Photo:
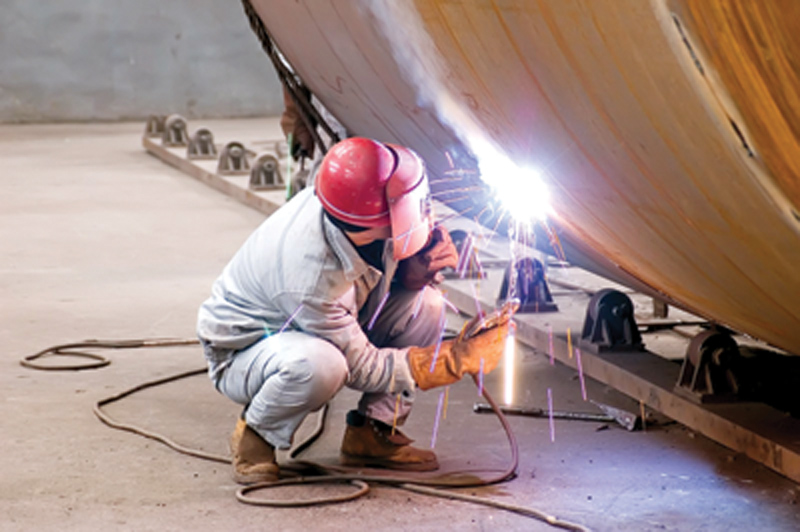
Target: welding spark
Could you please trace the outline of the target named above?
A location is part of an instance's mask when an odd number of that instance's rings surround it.
[[[472,176],[477,174],[476,170],[461,168],[454,169],[448,170],[444,172],[444,175],[451,176],[457,176],[461,177],[466,176]]]
[[[459,277],[463,279],[467,272],[469,266],[469,272],[472,272],[474,267],[473,262],[473,256],[475,256],[474,249],[474,239],[470,233],[465,240],[463,248],[463,253],[464,259],[459,273]]]
[[[457,315],[461,315],[460,311],[453,303],[448,300],[445,294],[442,294],[442,298],[443,302],[447,307]]]
[[[514,219],[527,225],[536,220],[544,220],[551,211],[549,203],[549,193],[543,178],[543,172],[537,168],[524,168],[519,166],[513,161],[487,142],[478,141],[471,143],[477,157],[482,180],[490,186],[498,200]]]
[[[477,216],[472,219],[474,220],[476,224],[476,229],[478,232],[478,239],[483,243],[486,237],[485,228],[480,224],[478,216]]]
[[[409,230],[399,234],[393,238],[395,241],[399,241],[401,239],[405,239],[405,242],[402,251],[405,255],[412,236],[415,232],[421,230],[428,230],[428,223],[427,223],[413,225]]]
[[[431,444],[430,448],[434,450],[436,442],[438,432],[440,419],[442,415],[445,391],[440,392],[438,404],[432,433],[432,437]]]
[[[386,294],[382,298],[375,312],[370,320],[368,324],[367,330],[370,331],[373,327],[387,300],[390,294],[391,293],[387,290]]]
[[[469,283],[471,289],[475,304],[476,308],[476,315],[483,316],[483,311],[482,306],[480,302],[476,287],[476,283]]]
[[[492,235],[496,234],[501,222],[504,220],[506,215],[507,215],[507,211],[501,211],[497,221],[492,229]]]
[[[483,395],[484,377],[484,358],[480,358],[480,365],[478,379],[478,395],[479,397]]]
[[[412,320],[416,318],[421,308],[422,302],[424,297],[424,293],[427,288],[427,284],[420,290],[412,315]]]
[[[581,357],[581,353],[580,349],[576,348],[575,353],[579,374],[579,378],[581,389],[582,397],[584,401],[587,401],[587,396],[585,384],[585,380],[583,370]]]
[[[430,372],[433,373],[435,368],[435,366],[441,347],[445,331],[446,326],[445,317],[446,306],[442,304],[442,308],[440,318],[440,332],[432,359],[430,368]]]
[[[568,326],[567,331],[568,352],[568,356],[571,360],[573,357],[572,338],[571,337],[571,330]]]
[[[504,401],[507,406],[513,404],[514,390],[514,372],[515,350],[515,326],[513,322],[510,325],[505,341],[504,352]]]
[[[555,442],[555,432],[553,410],[553,403],[551,387],[547,389],[548,409],[549,425],[551,442]]]
[[[409,233],[402,235],[406,238],[402,251],[403,255],[405,255],[407,251],[407,249],[410,243],[410,233],[413,232],[413,227],[409,232]]]
[[[509,218],[509,228],[508,235],[511,248],[511,272],[516,272],[516,264],[519,256],[515,247],[520,243],[528,245],[528,236],[532,231],[532,224],[536,221],[545,222],[552,210],[549,204],[550,197],[544,178],[544,170],[537,168],[522,168],[493,145],[481,138],[469,138],[468,143],[477,159],[481,178],[492,190],[501,207],[493,232],[494,234],[507,214]],[[509,298],[516,297],[510,278],[508,294]]]
[[[566,257],[564,252],[563,247],[557,234],[549,225],[545,220],[541,220],[540,222],[542,226],[545,230],[548,236],[550,244],[556,255],[559,260],[566,263]]]
[[[452,170],[450,171],[446,171],[442,174],[446,177],[436,177],[436,184],[438,185],[444,183],[459,183],[464,182],[464,175],[472,175],[476,173],[474,172],[469,173],[458,170]]]
[[[289,317],[279,330],[278,333],[279,334],[285,331],[286,329],[296,317],[299,313],[303,307],[303,306],[302,302]]]
[[[481,220],[484,213],[488,211],[489,211],[490,215],[488,219],[490,219],[494,216],[495,212],[494,206],[491,204],[487,204],[475,217],[474,219],[476,223],[481,224],[480,219]]]
[[[640,400],[640,414],[642,422],[642,431],[646,431],[646,413],[645,404],[643,400]]]
[[[473,207],[470,206],[460,211],[441,218],[436,221],[433,228],[441,226],[446,222],[450,220],[459,218],[467,211]]]
[[[504,219],[507,213],[506,211],[501,211],[498,219],[491,231],[488,239],[485,245],[487,247],[489,246],[493,238],[497,233],[498,228],[500,224]]]
[[[431,193],[431,196],[435,198],[446,195],[451,195],[457,193],[463,193],[470,192],[482,189],[484,187],[478,186],[469,186],[467,187],[449,188]]]
[[[518,247],[517,237],[519,229],[519,223],[510,218],[508,231],[509,243],[509,249],[510,261],[508,273],[508,283],[507,302],[517,297],[517,290],[519,267],[518,269],[520,255]]]
[[[466,235],[462,245],[461,255],[459,256],[456,268],[456,272],[462,280],[466,272],[467,265],[470,261],[470,256],[474,246],[471,233]]]
[[[488,237],[482,233],[482,244],[485,250],[489,247],[494,237],[497,233],[498,228],[500,223],[505,215],[505,213],[501,211],[500,217],[497,221],[493,227],[488,233]],[[478,217],[474,220],[479,224]],[[494,211],[491,212],[494,214]]]

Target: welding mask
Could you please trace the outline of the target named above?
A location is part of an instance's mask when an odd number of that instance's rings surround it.
[[[329,215],[348,224],[368,228],[391,226],[395,260],[401,260],[415,254],[427,243],[432,227],[432,212],[429,187],[424,165],[420,157],[413,151],[403,146],[384,144],[369,139],[356,137],[341,141],[331,148],[323,160],[315,182],[315,190],[324,208]]]

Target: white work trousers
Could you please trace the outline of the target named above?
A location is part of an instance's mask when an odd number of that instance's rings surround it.
[[[218,390],[233,401],[246,406],[245,420],[261,437],[279,449],[289,449],[294,433],[307,415],[323,406],[346,384],[348,372],[345,356],[334,345],[321,338],[298,331],[286,331],[265,338],[235,354],[230,364],[222,373],[215,384]],[[359,320],[372,343],[378,347],[426,346],[435,343],[443,331],[443,301],[440,291],[429,286],[420,292],[395,287],[369,331],[365,330],[372,316],[360,315]],[[393,423],[397,398],[392,393],[363,393],[357,408],[362,414],[389,424]],[[414,398],[412,393],[401,395],[397,423],[402,424],[410,412]]]

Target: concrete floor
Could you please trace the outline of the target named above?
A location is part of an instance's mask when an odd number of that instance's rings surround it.
[[[511,513],[379,487],[358,501],[335,506],[282,510],[245,506],[234,500],[235,487],[225,466],[180,455],[156,442],[105,427],[91,413],[95,401],[141,382],[203,365],[202,355],[195,347],[111,352],[112,364],[104,369],[71,373],[39,372],[20,367],[18,359],[51,345],[91,338],[193,337],[196,311],[223,265],[264,216],[149,157],[139,146],[143,124],[0,126],[0,270],[4,277],[0,289],[0,388],[4,414],[0,419],[0,530],[247,530],[256,529],[293,530],[376,529],[399,530],[482,529],[549,530],[549,526]],[[601,431],[598,423],[556,421],[556,442],[551,443],[547,419],[511,418],[522,451],[518,479],[502,485],[467,492],[529,506],[599,530],[798,530],[798,486],[754,462],[667,421],[632,434],[613,426]],[[108,408],[113,416],[163,433],[183,444],[222,454],[238,411],[201,376],[149,390]],[[474,386],[465,380],[451,389],[447,420],[442,423],[436,448],[445,469],[504,468],[510,454],[496,419],[470,412],[476,398]],[[556,410],[593,410],[581,400],[575,372],[526,350],[518,367],[518,401],[528,406],[546,406],[546,388],[553,388]],[[343,414],[358,396],[347,390],[334,400],[328,433],[309,453],[310,458],[334,460],[343,428]],[[422,393],[408,427],[409,434],[428,445],[439,392]],[[589,397],[625,407],[626,399],[598,383],[589,382]],[[255,121],[247,127],[263,128],[265,137],[278,138],[274,121]],[[498,371],[486,379],[487,389],[499,391]],[[211,122],[214,133],[243,125]]]

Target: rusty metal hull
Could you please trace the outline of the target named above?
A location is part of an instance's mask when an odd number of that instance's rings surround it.
[[[288,61],[325,105],[354,133],[409,145],[425,158],[433,174],[442,176],[450,167],[445,153],[477,134],[490,139],[518,164],[540,167],[551,191],[555,223],[572,248],[602,266],[647,287],[689,310],[800,355],[800,179],[798,74],[791,59],[799,57],[800,7],[791,1],[729,2],[717,0],[630,0],[542,1],[420,0],[413,2],[343,2],[316,0],[283,2],[251,1]]]

